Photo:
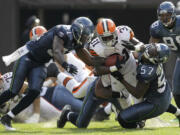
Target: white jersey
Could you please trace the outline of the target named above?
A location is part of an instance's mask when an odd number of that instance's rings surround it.
[[[84,62],[83,62],[79,59],[72,53],[68,53],[70,54],[67,54],[67,62],[72,64],[77,67],[78,71],[76,75],[73,75],[67,72],[62,73],[64,72],[59,73],[57,77],[58,79],[58,83],[62,84],[65,87],[72,93],[75,98],[83,98],[85,96],[88,89],[89,84],[93,82],[93,81],[97,78],[93,76],[92,71],[89,70],[86,66]]]
[[[1,88],[0,86],[1,89],[1,92],[5,92],[4,91],[9,89],[10,87],[11,82],[13,74],[11,73],[13,72],[8,72],[2,75],[3,84]]]
[[[105,58],[113,54],[117,53],[121,55],[121,56],[125,56],[127,59],[125,63],[126,64],[122,64],[122,69],[121,67],[120,71],[124,76],[124,78],[126,81],[134,86],[136,86],[137,81],[136,78],[136,62],[134,57],[132,53],[123,46],[120,44],[122,44],[122,40],[129,41],[133,38],[134,35],[132,29],[127,26],[120,26],[116,28],[116,31],[118,36],[117,41],[114,46],[115,47],[109,47],[103,44],[98,37],[93,40],[90,44],[89,48],[92,52],[92,49],[98,56],[105,57]],[[112,76],[109,74],[106,75],[102,75],[101,78],[101,80],[105,88],[106,87],[110,85],[111,85],[113,91],[117,91],[116,92],[124,90],[126,91],[126,90],[123,84],[122,84]]]
[[[73,65],[77,67],[78,71],[76,75],[73,76],[76,81],[81,82],[89,75],[91,71],[87,69],[85,63],[83,62],[79,59],[72,53],[68,53],[67,56],[67,63],[73,64]],[[72,76],[72,75],[67,72],[67,74]]]

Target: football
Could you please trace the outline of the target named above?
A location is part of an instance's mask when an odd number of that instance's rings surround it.
[[[120,61],[123,60],[123,56],[122,56],[118,54],[112,54],[114,55],[110,55],[109,58],[108,56],[105,62],[105,66],[109,66],[107,67],[111,66],[114,66],[116,63],[117,58],[119,58]]]

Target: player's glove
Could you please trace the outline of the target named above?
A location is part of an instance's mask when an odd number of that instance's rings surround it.
[[[112,72],[111,75],[118,80],[121,81],[124,79],[122,74],[118,71],[114,71],[116,72]]]
[[[123,40],[122,39],[122,44],[121,45],[130,50],[135,50],[135,47],[133,43]]]
[[[137,43],[136,45],[131,42],[130,42],[123,40],[122,39],[122,44],[120,44],[129,50],[131,50],[139,52],[144,52],[145,51],[145,47],[143,43],[141,42]]]
[[[76,66],[75,66],[71,64],[66,63],[68,62],[63,62],[62,67],[68,72],[74,75],[77,74],[77,70],[78,71]]]

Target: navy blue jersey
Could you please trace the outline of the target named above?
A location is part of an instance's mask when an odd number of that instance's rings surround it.
[[[163,70],[163,68],[161,64],[157,65],[149,64],[139,63],[137,69],[137,77],[138,81],[146,83],[149,83],[150,85],[148,92],[149,91],[153,91],[151,90],[155,91],[153,90],[160,92],[158,93],[162,93],[165,89],[166,81],[165,76]]]
[[[75,42],[74,42],[72,33],[70,27],[72,26],[68,25],[58,25],[52,28],[38,39],[34,41],[30,41],[26,43],[28,49],[35,60],[41,63],[45,63],[49,61],[53,56],[53,50],[52,52],[53,44],[53,40],[55,35],[62,39],[64,42],[64,46],[65,52],[69,52],[71,50],[76,49],[75,46]]]
[[[154,39],[155,38],[162,40],[159,42],[164,42],[166,44],[170,47],[172,51],[175,51],[178,55],[179,57],[180,55],[180,16],[176,16],[175,25],[172,29],[169,29],[164,26],[159,20],[154,22],[150,27],[150,37],[151,35]]]

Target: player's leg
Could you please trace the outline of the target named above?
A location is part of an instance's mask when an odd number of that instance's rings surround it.
[[[82,106],[82,103],[84,103],[80,100],[75,98],[64,86],[60,85],[59,85],[55,87],[52,97],[52,102],[51,102],[54,106],[60,110],[62,110],[62,108],[66,105],[71,105],[72,111],[77,112],[79,112]]]
[[[179,109],[180,107],[180,69],[179,71],[180,67],[180,60],[179,57],[176,61],[176,63],[173,76],[173,93],[176,104],[178,107]]]
[[[24,82],[25,78],[26,77],[28,72],[31,68],[30,60],[29,60],[27,55],[24,56],[17,61],[16,62],[14,66],[13,73],[13,77],[11,83],[10,89],[6,91],[0,96],[0,104],[2,104],[11,98],[12,98],[19,93],[20,90]],[[6,114],[8,115],[4,115],[1,119],[1,123],[9,130],[13,130],[12,126],[11,125],[11,120],[14,115],[13,115],[11,111]]]
[[[154,117],[158,116],[167,110],[169,106],[170,102],[170,90],[166,88],[166,89],[163,94],[158,94],[154,92],[151,92],[151,94],[149,94],[146,100],[140,103],[134,105],[126,109],[119,113],[118,118],[119,123],[125,128],[135,128],[137,127],[137,123],[143,120],[149,119]]]
[[[104,102],[104,100],[99,99],[95,97],[94,93],[95,89],[95,85],[96,81],[94,81],[90,86],[87,94],[86,95],[86,96],[83,102],[83,105],[79,114],[71,111],[69,108],[64,110],[63,111],[62,115],[60,117],[59,122],[60,128],[64,127],[64,126],[67,120],[68,121],[69,121],[75,125],[79,128],[86,128],[88,125],[96,109],[100,104]]]
[[[41,66],[34,68],[30,71],[28,76],[29,86],[27,95],[23,97],[19,103],[11,110],[13,111],[8,112],[8,116],[9,114],[11,118],[13,118],[19,113],[31,104],[34,100],[36,98],[39,96],[42,85],[44,80],[45,80],[46,76],[46,68],[44,66]]]
[[[10,89],[4,92],[0,95],[0,105],[1,105],[5,102],[9,100],[11,98],[18,94],[24,82],[25,78],[27,74],[28,68],[27,69],[28,62],[24,59],[26,59],[26,56],[23,57],[17,61],[15,62],[13,70],[13,76],[11,82]]]

